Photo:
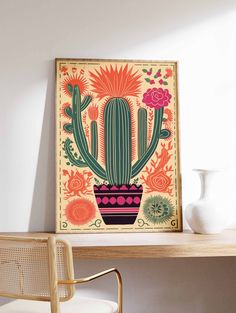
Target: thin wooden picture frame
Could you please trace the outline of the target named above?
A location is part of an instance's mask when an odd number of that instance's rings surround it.
[[[182,231],[181,179],[180,170],[179,143],[178,80],[177,61],[86,59],[75,59],[61,58],[55,60],[56,66],[56,233],[117,232],[153,232]]]

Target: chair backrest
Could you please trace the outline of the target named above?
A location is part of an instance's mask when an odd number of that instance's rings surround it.
[[[50,273],[52,264],[50,261],[48,239],[46,238],[9,237],[0,236],[0,296],[5,297],[11,297],[11,298],[47,301],[51,301],[50,286]],[[72,251],[71,247],[66,241],[56,240],[55,243],[56,265],[57,271],[56,271],[58,280],[69,280],[74,278]],[[60,285],[58,288],[58,293],[59,301],[66,301],[72,297],[75,291],[73,286],[67,285]]]

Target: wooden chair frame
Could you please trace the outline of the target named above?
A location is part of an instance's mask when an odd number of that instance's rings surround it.
[[[60,301],[58,293],[58,289],[59,285],[69,285],[74,287],[77,284],[86,283],[111,273],[115,273],[117,279],[118,289],[118,313],[122,313],[122,288],[123,290],[121,274],[116,268],[112,268],[99,273],[95,274],[91,276],[77,279],[62,280],[58,280],[57,273],[57,267],[56,256],[57,258],[56,244],[57,240],[56,240],[55,236],[51,236],[47,238],[39,238],[4,236],[0,236],[0,240],[5,240],[27,242],[40,242],[47,243],[48,247],[48,263],[49,275],[50,293],[50,297],[42,299],[42,297],[36,296],[27,296],[15,295],[4,293],[0,293],[0,296],[13,298],[20,299],[25,299],[39,301],[50,301],[51,307],[51,313],[60,313]],[[63,242],[67,250],[67,254],[69,259],[68,261],[71,265],[69,271],[69,277],[73,277],[73,273],[71,269],[73,269],[73,261],[72,250],[70,244],[66,241],[62,240],[58,240],[58,241]],[[64,299],[65,302],[74,296],[72,292],[68,298]]]

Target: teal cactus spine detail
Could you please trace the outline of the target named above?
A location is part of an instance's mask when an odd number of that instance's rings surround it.
[[[144,108],[139,108],[138,113],[138,158],[140,159],[146,151],[147,149],[147,110]]]
[[[97,123],[96,121],[92,121],[91,124],[91,153],[93,157],[97,160],[98,156],[98,130]]]
[[[129,184],[131,176],[131,155],[132,151],[131,136],[131,117],[129,105],[127,101],[123,98],[113,98],[108,101],[104,113],[105,145],[105,161],[107,176],[109,183],[117,185],[125,184]]]

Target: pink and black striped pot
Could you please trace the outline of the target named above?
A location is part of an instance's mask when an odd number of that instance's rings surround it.
[[[101,185],[94,185],[94,191],[97,204],[103,220],[106,225],[125,224],[134,224],[138,214],[142,196],[143,192],[143,188],[142,185],[136,185],[134,184],[130,185],[126,184],[115,186],[117,185],[108,185],[105,184]]]

